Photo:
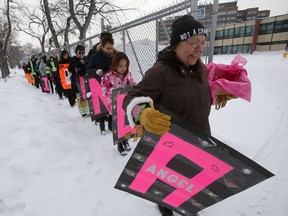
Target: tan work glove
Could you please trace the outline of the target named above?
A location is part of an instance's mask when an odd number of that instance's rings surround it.
[[[140,123],[147,131],[161,136],[162,135],[166,132],[170,130],[171,122],[171,116],[164,114],[153,108],[149,107],[145,109],[144,109],[141,114],[140,117]]]
[[[220,87],[217,91],[216,96],[215,109],[218,110],[221,108],[222,108],[226,105],[228,100],[234,99],[238,97],[235,97],[234,95],[227,93]]]

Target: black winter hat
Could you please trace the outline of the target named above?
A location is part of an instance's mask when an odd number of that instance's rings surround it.
[[[183,41],[195,35],[199,35],[204,34],[206,37],[207,33],[207,30],[201,23],[194,19],[194,17],[190,15],[185,15],[175,20],[172,25],[172,30],[170,42],[170,46],[176,45],[177,44],[181,41]]]
[[[107,36],[112,37],[112,33],[111,33],[107,31],[104,31],[100,33],[100,39],[102,39],[102,38]]]
[[[84,46],[79,44],[80,45],[77,45],[75,49],[75,53],[78,51],[85,51],[85,47]]]

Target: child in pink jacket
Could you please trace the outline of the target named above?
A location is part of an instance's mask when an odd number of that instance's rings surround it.
[[[115,53],[112,59],[112,63],[110,69],[110,70],[103,78],[102,76],[102,81],[101,83],[103,96],[107,97],[108,101],[109,119],[111,125],[112,122],[112,90],[115,89],[120,88],[124,88],[128,86],[132,86],[136,84],[132,77],[131,71],[130,73],[129,70],[129,66],[130,62],[126,54],[122,52],[118,52],[116,53]],[[126,155],[127,151],[131,150],[131,149],[127,140],[126,140],[121,143],[118,143],[118,151],[119,151],[121,155]]]

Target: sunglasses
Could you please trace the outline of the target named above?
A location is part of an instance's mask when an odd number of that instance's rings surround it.
[[[85,54],[84,50],[82,53],[81,51],[76,53],[79,55],[81,55]]]

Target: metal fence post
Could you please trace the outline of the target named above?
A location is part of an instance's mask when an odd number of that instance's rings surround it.
[[[209,63],[213,61],[214,50],[215,44],[216,27],[217,22],[218,8],[218,0],[214,0],[213,5],[212,12],[213,16],[212,14],[212,20],[210,32],[210,42],[209,46],[210,50],[208,61]]]
[[[198,0],[191,0],[191,14],[196,20],[198,16]]]
[[[129,41],[131,45],[132,50],[136,60],[139,70],[143,78],[144,75],[139,61],[137,54],[135,50],[130,36],[127,30],[125,30]]]

